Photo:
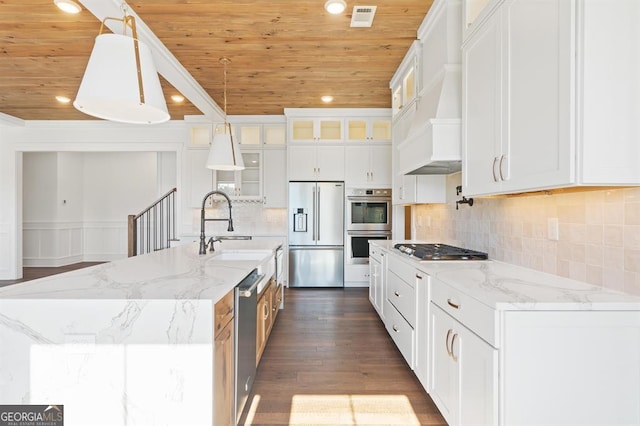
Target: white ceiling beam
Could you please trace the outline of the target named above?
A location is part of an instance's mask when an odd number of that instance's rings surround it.
[[[135,17],[138,36],[139,40],[147,44],[152,51],[154,62],[159,73],[209,119],[215,122],[224,122],[224,112],[192,76],[134,11],[129,8],[127,14]],[[88,10],[102,22],[106,17],[123,18],[122,6],[123,2],[118,0],[78,0]],[[114,21],[108,21],[104,24],[115,33],[122,33],[122,24]],[[96,35],[98,35],[99,25],[96,25]]]
[[[0,124],[5,124],[13,126],[25,126],[25,120],[0,112]]]

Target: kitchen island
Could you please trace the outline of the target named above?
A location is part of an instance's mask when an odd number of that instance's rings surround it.
[[[640,425],[640,298],[573,280],[491,260],[421,261],[394,248],[396,241],[373,241],[370,245],[371,273],[370,300],[383,320],[390,335],[424,387],[450,425],[480,424],[487,425]]]
[[[272,257],[280,242],[267,240],[216,242],[216,252],[198,255],[198,244],[186,245],[10,286],[0,289],[0,404],[64,404],[66,425],[174,425],[178,424],[211,425],[213,416],[214,306],[255,268],[267,268],[263,273],[274,273],[263,263]]]

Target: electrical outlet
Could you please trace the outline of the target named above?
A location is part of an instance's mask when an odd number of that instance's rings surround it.
[[[554,241],[558,241],[559,239],[559,223],[558,218],[548,218],[548,239]]]

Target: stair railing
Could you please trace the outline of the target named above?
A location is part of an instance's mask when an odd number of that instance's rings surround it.
[[[174,188],[153,203],[153,204],[136,215],[128,215],[128,257],[134,256],[164,249],[170,247],[170,241],[175,240],[176,221],[175,196],[178,189]]]

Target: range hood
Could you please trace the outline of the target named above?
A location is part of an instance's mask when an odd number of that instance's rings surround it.
[[[446,64],[441,70],[431,81],[430,86],[425,88],[416,103],[415,111],[405,138],[398,146],[399,172],[403,174],[413,175],[420,174],[450,174],[461,170],[461,68],[459,64]]]

